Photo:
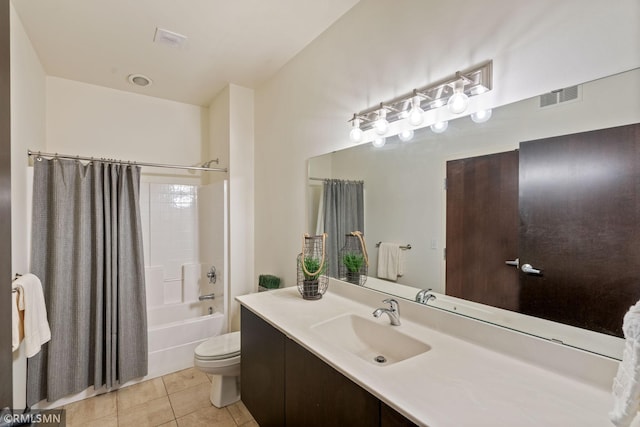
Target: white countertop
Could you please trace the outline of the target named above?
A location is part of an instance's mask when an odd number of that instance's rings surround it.
[[[570,375],[565,375],[506,353],[493,350],[479,344],[442,332],[442,316],[456,316],[429,308],[425,315],[416,316],[417,304],[400,300],[401,326],[389,326],[426,343],[433,348],[429,351],[389,366],[379,366],[367,362],[335,346],[329,345],[311,329],[311,325],[348,313],[372,318],[373,309],[384,306],[381,301],[386,296],[373,291],[332,282],[322,300],[312,301],[303,300],[296,287],[238,297],[240,303],[368,391],[416,423],[432,427],[498,426],[539,427],[561,426],[566,427],[612,426],[607,415],[612,406],[610,389]],[[362,303],[346,297],[340,290],[342,286],[352,297],[354,292],[363,294]],[[473,329],[479,322],[449,318],[450,323],[469,322],[468,327]],[[538,351],[549,351],[546,343],[531,346]],[[375,320],[385,324],[390,324],[387,315]],[[616,367],[605,361],[605,373]],[[596,366],[586,363],[585,368]],[[377,305],[371,305],[373,301],[380,301]]]

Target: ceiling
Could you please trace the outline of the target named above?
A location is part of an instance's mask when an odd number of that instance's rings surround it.
[[[208,106],[217,93],[230,83],[254,89],[268,79],[307,45],[356,4],[358,0],[81,0],[11,0],[37,53],[47,75],[198,105]],[[155,28],[162,28],[188,37],[186,44],[180,47],[154,43]],[[145,88],[128,83],[129,74],[144,74],[154,82]]]

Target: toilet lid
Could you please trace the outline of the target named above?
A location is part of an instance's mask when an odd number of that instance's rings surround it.
[[[195,350],[195,354],[198,358],[214,360],[219,359],[224,359],[236,356],[240,354],[240,331],[213,337],[198,345]]]

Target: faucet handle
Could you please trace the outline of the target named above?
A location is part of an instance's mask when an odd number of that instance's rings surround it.
[[[392,298],[388,298],[388,299],[383,300],[383,303],[387,303],[391,305],[390,306],[391,311],[397,312],[399,315],[399,308],[398,301]]]

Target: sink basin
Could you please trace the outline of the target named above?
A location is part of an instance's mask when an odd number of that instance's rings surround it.
[[[340,348],[378,366],[387,366],[418,355],[430,350],[430,346],[399,331],[389,324],[385,316],[385,323],[381,323],[352,314],[347,314],[315,324],[311,327],[312,331],[329,344]]]

